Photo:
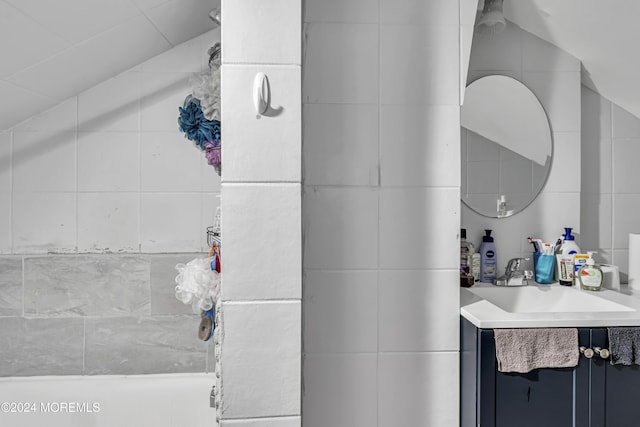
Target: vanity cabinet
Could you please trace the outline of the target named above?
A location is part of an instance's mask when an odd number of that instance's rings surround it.
[[[595,355],[590,359],[581,355],[577,367],[558,369],[540,369],[524,374],[498,372],[495,354],[495,344],[492,329],[479,329],[462,317],[461,327],[461,427],[526,427],[530,426],[561,427],[637,427],[640,423],[640,366],[611,365],[609,361]],[[588,348],[608,348],[607,328],[579,328],[579,345]]]

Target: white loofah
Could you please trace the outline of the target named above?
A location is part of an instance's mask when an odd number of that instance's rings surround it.
[[[201,108],[206,119],[211,120],[220,120],[220,68],[193,74],[190,78],[189,84],[192,88],[192,96],[200,101]]]
[[[220,274],[211,269],[211,264],[212,258],[197,258],[185,264],[177,264],[175,268],[179,271],[175,279],[176,284],[175,291],[176,298],[185,304],[191,304],[194,313],[199,313],[210,309],[214,306],[218,299],[220,290]]]

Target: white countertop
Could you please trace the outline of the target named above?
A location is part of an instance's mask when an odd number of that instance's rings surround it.
[[[525,328],[548,327],[596,327],[619,326],[640,326],[640,291],[628,289],[624,284],[620,292],[606,289],[597,292],[582,290],[575,286],[567,287],[555,283],[551,285],[532,285],[521,287],[500,287],[485,283],[476,283],[473,287],[460,289],[460,314],[478,328]]]

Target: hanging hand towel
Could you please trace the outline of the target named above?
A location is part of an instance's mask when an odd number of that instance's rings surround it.
[[[577,365],[579,360],[578,333],[577,328],[537,328],[535,329],[495,329],[494,333],[496,348],[496,356],[499,372],[508,372],[526,373],[539,368],[558,368],[573,367]]]
[[[612,328],[608,328],[609,348],[611,359],[611,364],[633,365],[632,364],[640,365],[640,328],[636,327],[616,327]]]

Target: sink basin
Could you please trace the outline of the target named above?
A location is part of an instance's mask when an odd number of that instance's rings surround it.
[[[575,312],[614,312],[635,311],[634,309],[600,297],[595,293],[575,289],[570,287],[554,286],[494,287],[487,287],[469,288],[468,290],[504,310],[511,313],[552,313]]]

